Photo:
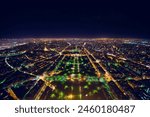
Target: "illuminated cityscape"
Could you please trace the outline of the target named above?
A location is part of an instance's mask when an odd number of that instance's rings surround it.
[[[90,39],[70,38],[58,39],[14,39],[0,40],[0,99],[5,100],[19,99],[20,100],[138,100],[150,100],[150,41],[146,40],[134,39],[128,39],[102,38]]]

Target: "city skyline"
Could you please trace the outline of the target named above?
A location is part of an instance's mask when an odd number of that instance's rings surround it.
[[[148,2],[140,1],[135,1],[89,0],[10,0],[0,1],[1,6],[0,9],[0,99],[3,100],[150,100],[150,20],[150,8]]]
[[[64,39],[66,38],[58,39],[41,39],[7,40],[1,40],[0,51],[0,99],[7,100],[13,100],[11,99],[20,100],[87,100],[149,100],[150,98],[150,85],[149,87],[150,79],[150,52],[150,40],[128,39],[116,39],[114,38],[110,39],[106,38],[100,39]]]

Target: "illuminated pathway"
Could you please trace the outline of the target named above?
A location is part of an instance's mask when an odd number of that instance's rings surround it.
[[[102,68],[105,72],[105,76],[107,78],[105,79],[108,83],[109,82],[112,80],[118,87],[122,92],[124,95],[127,95],[126,91],[120,86],[120,85],[111,75],[105,68],[101,63],[102,62],[97,62]],[[85,47],[85,51],[95,59],[95,62],[97,60]],[[115,96],[114,98],[116,98]],[[99,59],[99,61],[100,61],[100,60]]]

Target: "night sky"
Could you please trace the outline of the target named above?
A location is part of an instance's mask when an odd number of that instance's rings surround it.
[[[0,2],[0,38],[14,38],[37,37],[121,37],[150,38],[150,9],[149,4],[141,0],[141,2],[133,0],[128,1],[124,0],[117,1],[113,0],[79,0],[81,1],[75,0],[17,0],[5,0]]]

